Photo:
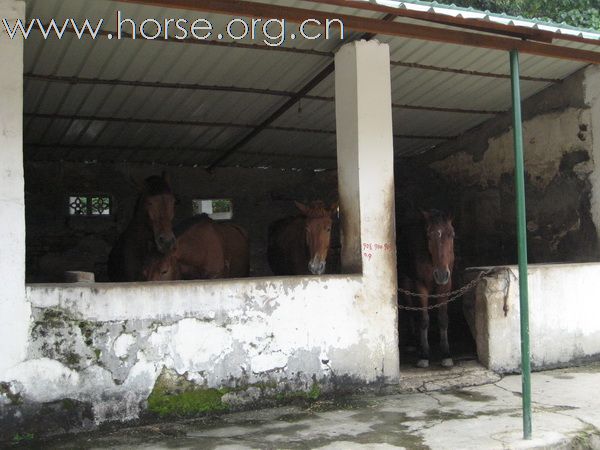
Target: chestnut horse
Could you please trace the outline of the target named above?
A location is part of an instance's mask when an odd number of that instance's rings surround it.
[[[187,220],[176,227],[177,240],[175,249],[166,255],[156,252],[148,259],[144,269],[144,278],[149,281],[161,281],[247,277],[249,273],[249,245],[247,232],[235,224],[227,222],[216,222],[204,214]]]
[[[331,232],[333,222],[332,218],[337,211],[337,202],[328,209],[322,201],[314,201],[308,206],[298,202],[295,203],[302,215],[281,219],[271,224],[269,228],[268,247],[268,258],[271,269],[275,275],[304,275],[308,274],[319,275],[325,273],[327,256],[330,248]]]
[[[419,299],[401,293],[400,297],[405,299],[404,304],[410,306],[429,307],[430,301],[429,294],[443,294],[452,291],[452,274],[454,266],[454,241],[455,233],[452,223],[452,217],[437,210],[421,211],[423,221],[416,227],[408,227],[400,233],[399,255],[404,254],[406,261],[399,261],[399,269],[401,273],[399,280],[400,287],[406,290],[420,294]],[[443,367],[453,367],[453,362],[450,353],[448,338],[448,316],[447,305],[438,307],[438,317],[442,358],[441,363]],[[429,344],[428,340],[429,318],[428,309],[417,312],[420,319],[419,333],[420,339],[418,367],[425,368],[429,366]],[[432,299],[430,303],[439,302],[445,302],[447,297]],[[411,314],[411,325],[415,316]]]
[[[132,281],[144,281],[143,267],[148,256],[153,253],[167,254],[175,247],[175,236],[173,232],[172,225],[174,214],[175,198],[172,192],[167,175],[163,172],[162,176],[152,176],[146,179],[141,188],[141,192],[136,204],[133,217],[128,226],[118,239],[109,256],[108,263],[108,276],[111,281],[125,282]]]

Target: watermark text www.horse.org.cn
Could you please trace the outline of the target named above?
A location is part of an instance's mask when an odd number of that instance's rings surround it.
[[[285,19],[259,19],[233,18],[217,26],[211,20],[204,18],[191,19],[185,18],[172,18],[135,20],[124,16],[120,10],[115,13],[115,22],[111,32],[104,28],[107,22],[103,19],[89,20],[78,20],[71,18],[61,21],[54,19],[46,22],[39,18],[12,21],[2,18],[0,29],[12,39],[22,37],[26,39],[39,33],[45,39],[57,38],[62,39],[67,33],[74,35],[79,39],[89,38],[114,40],[129,39],[154,40],[168,39],[183,40],[240,40],[259,41],[269,46],[283,46],[286,42],[296,40],[337,39],[344,40],[344,22],[335,18],[323,20],[315,19],[307,19],[298,24],[291,24]]]

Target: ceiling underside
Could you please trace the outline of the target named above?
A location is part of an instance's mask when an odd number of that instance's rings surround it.
[[[61,39],[43,40],[39,33],[25,41],[25,148],[28,161],[83,161],[159,163],[207,167],[216,162],[222,166],[323,169],[336,168],[334,74],[329,74],[286,112],[257,133],[259,126],[333,61],[333,53],[344,43],[339,40],[294,40],[279,48],[246,41],[191,42],[91,39],[78,40],[72,32]],[[396,156],[412,155],[428,151],[510,108],[509,62],[507,52],[397,37],[375,36],[390,45],[395,143]],[[232,17],[98,0],[28,0],[27,17],[43,20],[102,18],[114,31],[116,11],[141,23],[145,18],[206,18],[221,29]],[[524,99],[562,80],[587,64],[525,54],[521,55],[522,93]],[[281,0],[272,4],[316,9],[382,19],[382,13],[319,5],[302,1]],[[563,41],[565,47],[598,50],[595,45]],[[346,32],[346,42],[363,34]],[[423,23],[413,19],[395,18],[396,22]],[[240,145],[251,132],[255,137]]]

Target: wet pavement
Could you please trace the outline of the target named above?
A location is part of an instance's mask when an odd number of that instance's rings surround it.
[[[413,392],[391,395],[365,395],[333,400],[319,400],[309,405],[291,406],[224,415],[217,418],[174,422],[119,430],[115,432],[75,437],[63,441],[45,442],[43,448],[66,449],[145,449],[175,448],[208,449],[417,449],[600,448],[600,364],[536,373],[532,377],[534,434],[531,441],[522,441],[521,396],[521,380],[518,375],[501,378],[482,369],[474,363],[461,363],[453,371],[405,372],[403,389]],[[484,382],[489,384],[468,387]]]

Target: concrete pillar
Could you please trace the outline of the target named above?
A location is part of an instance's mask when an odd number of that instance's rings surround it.
[[[384,352],[383,356],[384,374],[388,379],[398,378],[397,289],[395,230],[393,131],[389,45],[375,41],[357,41],[343,46],[335,56],[335,75],[338,170],[340,203],[342,223],[342,264],[345,271],[362,272],[366,300],[366,314],[372,314],[374,325],[381,328]]]
[[[585,88],[585,103],[591,107],[591,124],[592,146],[593,171],[590,176],[590,180],[592,184],[591,213],[599,237],[600,239],[600,66],[594,66],[592,65],[585,70],[585,76],[584,80]]]
[[[2,231],[0,237],[0,348],[0,381],[7,369],[24,360],[30,319],[30,307],[26,300],[25,285],[25,226],[23,148],[23,49],[24,45],[22,37],[16,37],[13,41],[7,36],[4,26],[0,24],[0,60],[5,62],[0,73],[0,170],[1,174],[0,193],[0,210]],[[17,19],[25,19],[25,5],[24,1],[0,0],[0,19],[6,19],[12,26]]]

